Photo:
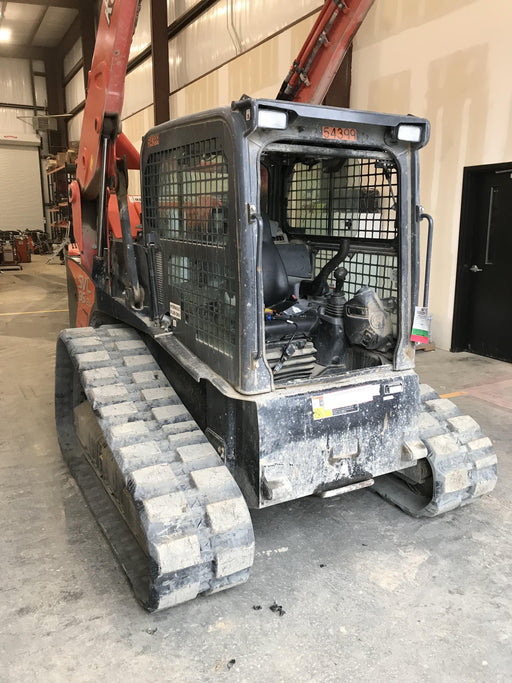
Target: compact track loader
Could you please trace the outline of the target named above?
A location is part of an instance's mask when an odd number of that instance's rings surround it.
[[[410,514],[429,517],[457,508],[494,489],[497,463],[490,440],[483,436],[476,422],[417,380],[411,330],[419,293],[419,224],[424,215],[418,200],[418,152],[429,139],[429,123],[424,119],[332,108],[281,100],[260,100],[244,97],[232,105],[161,124],[145,135],[141,155],[141,202],[126,195],[127,142],[118,143],[116,117],[103,116],[99,154],[82,145],[83,171],[71,193],[80,258],[67,260],[71,329],[62,332],[57,345],[56,416],[61,448],[87,500],[125,570],[139,600],[148,610],[158,610],[246,581],[253,560],[254,540],[249,508],[261,508],[313,494],[326,497],[369,486]]]

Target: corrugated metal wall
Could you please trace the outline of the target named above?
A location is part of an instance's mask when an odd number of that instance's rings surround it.
[[[0,132],[14,134],[29,134],[34,132],[30,122],[18,119],[19,116],[32,116],[34,110],[30,109],[33,105],[30,64],[30,59],[0,58],[0,102],[8,104],[28,105],[16,109],[4,107],[0,107]]]
[[[0,58],[0,99],[4,104],[23,105],[16,108],[0,106],[0,229],[43,229],[44,219],[41,191],[39,153],[40,138],[34,131],[30,118],[34,115],[33,106],[31,63],[29,59]],[[46,99],[46,85],[38,82],[36,88],[36,102]],[[36,70],[45,69],[39,63],[32,66]],[[23,195],[19,194],[23,187]]]
[[[315,19],[324,0],[300,0],[290,3],[273,0],[219,0],[211,8],[169,41],[170,107],[171,118],[226,104],[246,93],[254,96],[275,97],[292,61],[296,56]],[[123,114],[124,130],[135,145],[139,146],[143,135],[152,124],[152,80],[151,61],[147,59],[127,76]],[[143,0],[132,47],[131,58],[139,53],[150,43],[149,0]],[[172,23],[199,3],[192,0],[168,0],[168,24]],[[140,192],[138,174],[130,173],[131,192]]]
[[[292,4],[273,0],[218,0],[215,4],[169,41],[168,50],[170,85],[170,106],[172,118],[204,109],[227,104],[245,93],[255,96],[274,97],[293,59],[298,52],[324,0],[296,0]],[[135,145],[139,147],[143,135],[153,123],[152,61],[150,56],[127,74],[122,118],[124,131]],[[138,56],[151,43],[150,0],[142,0],[139,16],[130,51],[130,61]],[[66,105],[68,112],[84,99],[83,74],[81,69],[66,86]],[[199,4],[198,0],[168,0],[167,5],[169,25]],[[64,62],[65,76],[71,72],[83,55],[79,40],[66,56]],[[68,133],[70,142],[79,138],[83,116],[81,112],[68,122]],[[135,173],[130,173],[131,191],[138,192],[138,178]]]
[[[272,52],[265,56],[264,50],[254,54],[257,64],[253,64],[248,73],[245,61],[233,66],[232,71],[240,70],[240,77],[236,79],[236,86],[243,81],[247,84],[242,90],[250,92],[252,79],[255,75],[261,90],[261,83],[257,73],[264,71],[269,78],[269,84],[274,86],[276,67],[279,59],[277,83],[281,83],[292,60],[296,55],[293,51],[297,42],[293,37],[293,26],[319,9],[323,4],[322,0],[297,0],[293,3],[279,2],[272,0],[219,0],[211,8],[169,41],[170,95],[174,95],[199,79],[220,69],[227,64],[246,54],[257,46],[280,34],[280,40],[274,43]],[[126,84],[123,118],[128,118],[152,103],[152,77],[151,60],[147,59],[129,74]],[[150,42],[150,23],[149,0],[143,0],[130,54],[131,59],[140,53]],[[168,20],[170,24],[199,3],[191,0],[176,1],[168,0]],[[241,91],[230,98],[241,96]],[[301,40],[304,32],[299,30]],[[172,111],[171,116],[177,115]]]
[[[66,111],[70,112],[85,99],[84,72],[82,67],[69,82],[65,87],[65,95]],[[70,75],[82,58],[83,56],[81,39],[79,39],[65,56],[63,62],[63,74],[65,79]],[[68,139],[70,143],[75,142],[79,140],[83,116],[83,112],[80,112],[68,121]]]

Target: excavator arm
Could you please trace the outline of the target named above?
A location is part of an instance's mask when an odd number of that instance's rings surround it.
[[[139,160],[138,153],[125,136],[119,140],[121,114],[124,98],[124,86],[131,42],[136,22],[139,0],[104,0],[99,22],[92,64],[88,79],[88,85],[77,165],[77,177],[83,196],[89,199],[97,198],[103,180],[104,172],[102,165],[105,144],[107,144],[107,167],[114,163],[114,144],[117,140],[118,146],[128,149],[132,162],[138,164]],[[125,150],[117,150],[119,154]]]
[[[72,208],[74,237],[79,249],[82,265],[88,274],[92,274],[94,255],[102,255],[104,247],[108,248],[107,229],[108,217],[115,213],[115,224],[119,223],[119,215],[123,215],[123,207],[113,209],[118,182],[118,160],[126,159],[127,169],[138,169],[140,165],[140,156],[138,151],[121,131],[121,115],[124,98],[124,87],[131,42],[136,23],[140,0],[104,0],[100,15],[93,59],[88,78],[88,87],[77,162],[77,179],[70,186],[69,191]]]
[[[281,87],[276,99],[315,104],[321,104],[326,96],[328,89],[344,58],[360,25],[373,4],[374,0],[327,0]]]

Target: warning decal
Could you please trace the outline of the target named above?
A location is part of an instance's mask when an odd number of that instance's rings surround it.
[[[170,302],[170,315],[173,319],[180,320],[181,320],[181,305],[176,303]]]
[[[412,328],[411,337],[410,336],[411,341],[427,344],[429,341],[429,330],[428,309],[425,307],[420,307],[416,306]]]
[[[375,397],[380,395],[380,384],[370,384],[333,392],[312,398],[313,415],[315,420],[358,411],[360,404],[368,403],[373,401]]]

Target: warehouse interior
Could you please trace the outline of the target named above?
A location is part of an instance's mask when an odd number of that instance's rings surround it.
[[[60,453],[54,414],[55,352],[58,333],[70,325],[66,260],[75,239],[68,187],[75,178],[88,83],[99,19],[124,10],[123,0],[3,0],[0,4],[0,293],[1,407],[0,474],[2,525],[0,652],[3,680],[133,680],[153,674],[170,681],[211,681],[228,677],[242,681],[507,681],[512,667],[511,549],[506,541],[511,531],[512,346],[509,342],[511,287],[505,265],[512,243],[508,226],[512,203],[512,88],[507,77],[512,6],[504,0],[489,5],[483,0],[374,0],[324,98],[324,105],[429,119],[431,139],[420,153],[420,203],[434,218],[429,307],[429,340],[416,353],[416,369],[422,381],[479,423],[483,435],[491,439],[499,462],[497,487],[468,505],[431,519],[410,517],[366,487],[339,497],[306,496],[250,512],[255,539],[254,563],[248,583],[151,614],[142,609]],[[249,97],[273,99],[325,4],[320,0],[280,3],[270,0],[142,0],[129,52],[121,130],[139,150],[146,133],[156,125]],[[426,264],[427,225],[421,222],[420,293]],[[140,171],[128,170],[129,194],[141,195]]]

